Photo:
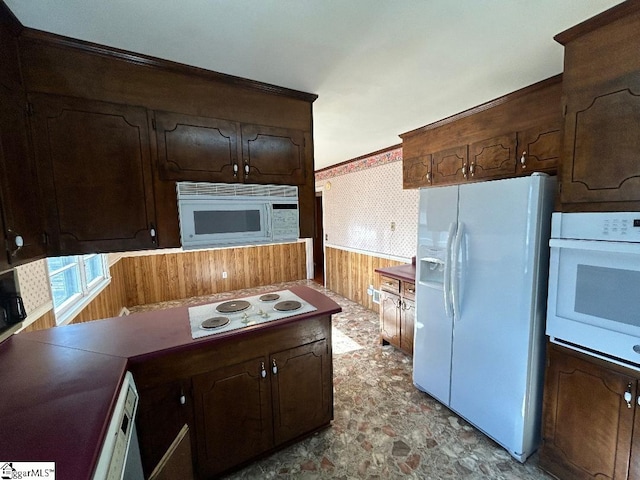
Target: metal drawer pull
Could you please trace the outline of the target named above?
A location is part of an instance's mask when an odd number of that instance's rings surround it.
[[[276,361],[277,360],[273,359],[272,366],[272,371],[274,375],[276,375],[278,371],[278,367],[277,366]]]
[[[266,378],[267,374],[265,367],[265,363],[263,362],[261,362],[261,371],[260,373],[262,378]]]

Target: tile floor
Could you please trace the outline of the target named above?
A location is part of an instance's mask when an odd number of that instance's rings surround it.
[[[304,284],[322,291],[342,306],[343,312],[334,316],[334,326],[361,345],[362,349],[334,355],[334,419],[332,426],[302,441],[227,476],[226,480],[257,479],[390,479],[399,478],[456,480],[461,479],[533,480],[552,479],[538,468],[535,454],[524,464],[515,461],[507,452],[445,407],[413,386],[411,357],[389,346],[380,346],[378,339],[378,318],[377,314],[314,283],[303,281],[294,284]],[[259,292],[263,287],[211,296],[212,300]],[[180,301],[132,308],[137,311],[174,306],[186,302]],[[272,289],[286,288],[287,284],[279,284]],[[202,296],[192,302],[203,302]]]

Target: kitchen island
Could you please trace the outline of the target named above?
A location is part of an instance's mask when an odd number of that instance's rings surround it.
[[[307,287],[295,286],[288,290],[315,307],[314,311],[197,339],[192,339],[187,306],[20,334],[0,344],[1,382],[8,395],[0,408],[0,414],[6,428],[0,440],[1,458],[14,461],[55,461],[59,478],[91,478],[119,387],[126,369],[132,372],[140,393],[138,425],[144,469],[147,476],[185,423],[189,426],[195,467],[199,476],[208,477],[236,467],[328,425],[333,417],[331,315],[342,310],[337,304],[322,294]]]

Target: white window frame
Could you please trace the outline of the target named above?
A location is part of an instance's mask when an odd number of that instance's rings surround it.
[[[57,326],[68,324],[110,283],[111,279],[107,254],[88,254],[86,255],[74,255],[76,261],[52,272],[48,265],[50,284],[51,289],[51,278],[69,269],[78,269],[78,273],[80,284],[80,291],[67,298],[64,302],[57,306],[54,305],[54,312]],[[100,256],[102,265],[102,274],[90,282],[87,282],[85,263],[96,256]],[[52,302],[54,298],[52,291],[51,293]]]

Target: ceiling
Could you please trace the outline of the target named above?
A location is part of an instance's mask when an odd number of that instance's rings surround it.
[[[563,48],[552,39],[554,35],[614,5],[621,0],[200,0],[3,0],[24,26],[319,95],[314,105],[314,134],[316,170],[400,143],[398,135],[449,116],[562,72]]]

